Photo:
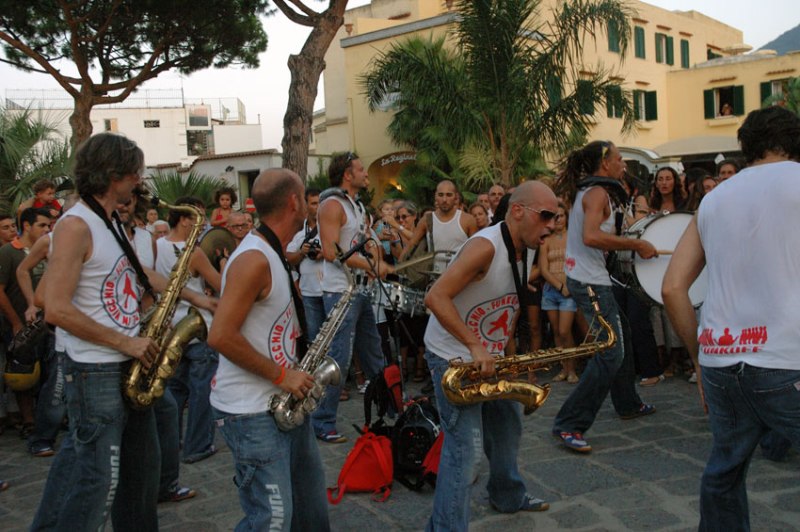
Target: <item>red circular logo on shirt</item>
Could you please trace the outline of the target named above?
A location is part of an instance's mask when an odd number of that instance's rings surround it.
[[[137,282],[135,271],[126,256],[122,255],[104,280],[101,291],[101,298],[104,310],[114,323],[124,329],[132,329],[140,324],[139,305],[141,292]]]
[[[296,362],[295,350],[296,346],[296,338],[300,335],[300,331],[297,322],[294,318],[294,307],[291,301],[273,324],[269,332],[270,355],[274,362],[285,367],[292,367]]]

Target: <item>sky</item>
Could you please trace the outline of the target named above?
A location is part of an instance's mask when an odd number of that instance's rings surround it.
[[[268,50],[261,55],[261,66],[256,69],[211,69],[183,77],[173,73],[166,73],[144,84],[145,89],[183,89],[185,97],[193,99],[238,97],[245,104],[248,123],[261,123],[264,148],[280,148],[283,118],[288,97],[290,77],[287,65],[288,55],[299,52],[308,34],[308,30],[289,21],[280,12],[265,19],[265,30],[269,38]],[[647,3],[671,10],[695,10],[743,31],[744,42],[758,48],[800,23],[800,1],[795,0],[664,0],[649,0]],[[5,64],[0,64],[0,97],[5,98],[6,89],[51,89],[59,87],[48,74],[24,73]],[[322,80],[315,108],[324,107]],[[370,0],[351,0],[349,8],[367,4]],[[327,3],[309,2],[311,6],[320,9]]]

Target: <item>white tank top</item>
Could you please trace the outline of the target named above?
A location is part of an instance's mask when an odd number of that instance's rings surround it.
[[[222,295],[224,299],[227,274],[231,266],[242,253],[253,250],[262,253],[268,260],[272,278],[272,287],[267,297],[254,303],[241,328],[241,333],[261,355],[286,368],[292,368],[297,362],[295,351],[295,338],[300,330],[291,296],[290,280],[277,254],[267,243],[255,234],[248,234],[230,257],[222,278]],[[281,391],[271,382],[241,368],[227,359],[223,350],[220,357],[217,372],[212,382],[210,401],[214,407],[224,412],[235,414],[263,412],[267,410],[271,396]]]
[[[166,237],[161,237],[156,242],[156,249],[157,255],[155,263],[155,270],[160,274],[168,278],[170,275],[179,255],[185,247],[185,242],[173,242],[166,239]],[[172,326],[177,325],[180,320],[186,316],[192,305],[183,299],[180,299],[172,320]],[[204,293],[205,285],[204,280],[199,276],[190,276],[185,287],[201,294]],[[208,310],[197,308],[204,319],[207,326],[210,329],[212,321],[212,315]],[[194,339],[189,343],[194,343],[199,340]]]
[[[337,201],[342,207],[346,215],[346,222],[340,229],[338,244],[344,253],[358,243],[365,233],[366,226],[365,219],[365,212],[362,206],[353,201],[348,195],[347,199],[337,196],[333,196],[326,199],[319,207],[330,201]],[[323,272],[321,285],[323,292],[342,293],[348,286],[347,279],[341,267],[326,260],[323,263]]]
[[[155,258],[153,248],[153,238],[151,233],[144,229],[133,227],[133,237],[131,240],[132,245],[137,256],[144,267],[151,269],[155,269]]]
[[[138,283],[135,271],[115,238],[102,219],[81,201],[63,215],[62,220],[68,217],[76,217],[84,220],[90,229],[92,250],[91,257],[83,264],[72,300],[73,305],[96,322],[131,337],[138,335],[140,319],[139,307],[142,291]],[[120,362],[130,360],[127,356],[108,347],[91,343],[66,332],[60,339],[71,359],[84,363]]]
[[[459,249],[468,238],[460,223],[462,211],[457,209],[452,219],[447,222],[441,222],[434,211],[432,214],[433,224],[432,234],[433,240],[433,249],[436,251],[455,251]],[[433,264],[434,271],[441,273],[445,270],[451,258],[445,255],[437,255]]]
[[[698,213],[698,229],[705,254],[708,288],[702,309],[698,332],[700,346],[699,359],[702,366],[723,367],[743,362],[756,367],[795,370],[800,370],[800,357],[797,353],[800,337],[796,319],[800,312],[800,234],[795,223],[800,197],[800,164],[793,162],[777,162],[747,168],[722,183],[702,200]]]
[[[482,238],[491,242],[494,248],[494,256],[485,277],[479,281],[468,284],[453,300],[459,315],[491,355],[502,355],[508,340],[514,316],[519,308],[519,304],[513,274],[510,270],[507,253],[501,234],[500,224],[485,228],[474,235],[470,239]],[[431,315],[424,337],[425,346],[436,355],[448,360],[460,357],[467,361],[472,360],[469,350],[442,326],[435,315]],[[521,272],[521,260],[516,265]]]
[[[585,213],[583,209],[582,200],[584,196],[593,186],[579,191],[576,196],[569,220],[569,228],[565,256],[565,270],[567,277],[583,283],[608,286],[612,284],[606,266],[606,258],[604,250],[587,246],[583,243],[583,234]],[[609,201],[609,205],[611,209],[611,214],[600,226],[601,231],[613,234],[615,230],[614,223],[614,210]]]

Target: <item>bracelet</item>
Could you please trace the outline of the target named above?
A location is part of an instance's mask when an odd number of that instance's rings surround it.
[[[282,365],[281,368],[280,374],[277,378],[273,380],[273,384],[278,385],[280,385],[283,381],[285,377],[286,373],[286,368]]]

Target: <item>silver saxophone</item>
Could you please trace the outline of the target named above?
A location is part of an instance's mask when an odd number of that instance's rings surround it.
[[[322,326],[297,369],[314,376],[314,383],[303,400],[298,400],[290,392],[284,392],[271,396],[269,410],[273,415],[279,430],[288,431],[301,426],[306,416],[316,410],[328,385],[338,386],[342,378],[341,371],[336,361],[327,354],[334,336],[346,317],[356,291],[356,285],[351,271],[342,261],[340,264],[347,278],[348,286]]]

